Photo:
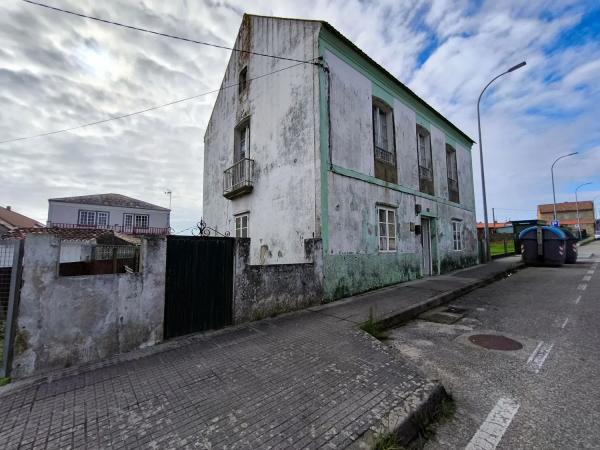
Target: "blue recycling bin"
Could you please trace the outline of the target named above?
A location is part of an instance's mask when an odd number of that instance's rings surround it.
[[[559,266],[565,263],[567,251],[566,247],[567,241],[567,237],[563,230],[555,227],[543,226],[532,226],[522,231],[519,235],[519,239],[521,246],[522,259],[524,263],[531,265],[536,265]]]

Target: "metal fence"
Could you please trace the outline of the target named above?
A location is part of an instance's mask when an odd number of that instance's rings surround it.
[[[14,324],[16,317],[16,313],[18,306],[18,296],[20,285],[21,262],[23,243],[22,241],[10,241],[0,241],[0,377],[9,376],[10,357],[12,349],[12,340],[14,333]]]

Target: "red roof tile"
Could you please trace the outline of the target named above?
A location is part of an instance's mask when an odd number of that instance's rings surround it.
[[[42,227],[44,225],[38,222],[11,209],[3,207],[0,207],[0,224],[6,224],[8,228],[29,227]]]

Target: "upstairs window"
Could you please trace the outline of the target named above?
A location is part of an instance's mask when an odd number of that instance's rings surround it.
[[[236,127],[235,134],[235,152],[234,156],[235,162],[237,162],[250,156],[250,119],[246,119]]]
[[[105,227],[109,225],[109,213],[107,212],[98,212],[97,215],[97,225],[103,227]]]
[[[417,125],[416,133],[417,141],[418,162],[419,170],[419,183],[420,191],[434,196],[433,175],[431,144],[431,140],[429,131],[420,125]]]
[[[78,221],[78,225],[91,226],[95,226],[96,224],[96,211],[92,211],[80,210],[79,213]]]
[[[391,108],[384,103],[378,100],[374,100],[372,109],[373,127],[374,156],[375,162],[375,177],[393,183],[397,183],[396,155],[395,150],[394,128],[393,113]]]
[[[388,208],[379,207],[377,208],[378,220],[378,226],[379,248],[380,252],[396,252],[396,210]]]
[[[245,238],[249,237],[248,228],[249,214],[242,214],[235,217],[235,229],[236,237],[241,238]]]
[[[135,217],[135,228],[148,228],[149,224],[149,216],[147,215],[140,215],[136,214]]]
[[[239,76],[238,83],[238,93],[241,94],[246,90],[248,81],[247,78],[247,67],[245,67],[240,71]]]
[[[446,143],[446,158],[447,168],[448,190],[448,197],[450,201],[457,203],[460,201],[459,192],[456,150],[450,145]]]
[[[462,222],[459,220],[452,220],[452,230],[453,246],[453,250],[458,251],[463,251],[462,228]]]

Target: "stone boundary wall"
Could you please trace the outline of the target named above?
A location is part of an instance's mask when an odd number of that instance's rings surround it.
[[[322,244],[320,239],[305,239],[304,246],[306,263],[267,265],[250,265],[250,238],[236,238],[234,253],[234,275],[233,312],[234,324],[254,320],[304,308],[321,303],[323,298],[323,261]]]
[[[60,256],[60,239],[53,235],[43,234],[39,235],[28,235],[25,241],[23,264],[23,281],[17,318],[12,369],[13,379],[100,359],[141,347],[152,345],[161,341],[163,337],[166,253],[166,238],[143,238],[141,248],[141,269],[139,273],[74,276],[58,276]]]

